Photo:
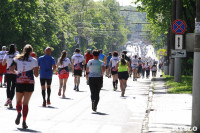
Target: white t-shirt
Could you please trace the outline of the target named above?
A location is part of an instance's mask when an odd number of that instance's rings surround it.
[[[7,53],[7,51],[0,51],[0,62],[2,62],[4,57]]]
[[[115,67],[120,60],[120,58],[118,57],[112,57],[110,60],[111,64],[112,62],[112,67]]]
[[[72,65],[75,65],[83,62],[84,60],[84,56],[80,54],[76,54],[72,56],[72,60],[74,60],[74,64]]]
[[[18,73],[26,72],[32,70],[34,69],[32,68],[38,67],[38,63],[36,59],[30,56],[29,57],[28,61],[24,61],[20,59],[21,60],[14,59],[14,60],[17,64],[17,69]]]
[[[63,63],[62,65],[60,64],[59,63],[58,68],[64,68],[70,64],[71,64],[71,60],[70,62],[69,58],[66,57],[63,61]],[[58,59],[58,61],[59,61],[59,60]]]
[[[137,59],[133,58],[132,60],[132,64],[135,65],[139,64],[138,63],[138,59],[136,58]]]
[[[15,54],[9,54],[11,55],[6,54],[3,59],[6,59],[7,65],[7,70],[9,68],[13,61],[14,57],[15,57],[19,54],[17,53],[13,53]]]

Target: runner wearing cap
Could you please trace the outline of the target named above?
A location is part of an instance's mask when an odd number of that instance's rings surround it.
[[[80,49],[76,48],[75,51],[75,53],[72,57],[72,71],[74,74],[74,83],[75,87],[74,85],[74,90],[79,91],[80,78],[82,75],[82,73],[83,67],[85,63],[84,56],[80,54]]]
[[[51,86],[53,71],[55,71],[56,68],[55,61],[53,57],[51,57],[51,53],[52,51],[50,47],[47,47],[45,50],[45,55],[39,57],[38,60],[38,65],[40,69],[40,80],[42,91],[43,102],[42,106],[45,107],[46,107],[46,104],[49,105],[51,104],[50,99],[51,90]],[[47,96],[47,102],[46,99],[46,88],[47,90],[47,94],[48,98]]]
[[[4,75],[4,85],[2,81],[3,79],[3,75],[7,74],[6,73],[7,64],[6,64],[3,66],[2,64],[4,56],[7,54],[6,47],[7,46],[3,46],[2,49],[2,51],[0,51],[0,84],[1,88],[3,85],[6,86],[5,80],[6,82],[5,77]]]
[[[87,52],[84,57],[86,62],[85,66],[85,70],[86,70],[87,64],[89,60],[93,59],[93,54],[92,54],[90,49],[87,49]],[[88,74],[90,74],[86,72],[86,81],[87,85],[89,85],[88,78]]]

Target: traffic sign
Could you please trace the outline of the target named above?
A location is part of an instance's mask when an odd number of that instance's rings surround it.
[[[178,19],[174,21],[172,25],[172,31],[176,34],[184,34],[186,30],[187,26],[185,22],[182,20]]]
[[[162,55],[167,56],[167,49],[159,49],[159,55]]]
[[[175,35],[175,49],[183,49],[183,35]]]
[[[171,53],[171,57],[174,58],[182,58],[186,57],[186,50],[185,49],[177,50],[173,50],[172,48]]]

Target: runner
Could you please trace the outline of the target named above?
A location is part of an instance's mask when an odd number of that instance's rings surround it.
[[[150,73],[150,66],[148,62],[147,63],[145,67],[146,73],[146,77],[148,80]]]
[[[137,79],[137,75],[138,65],[138,61],[137,56],[136,54],[132,60],[132,65],[133,77],[133,81],[136,81]]]
[[[5,77],[4,75],[4,85],[3,83],[2,79],[3,81],[3,75],[7,74],[6,73],[7,64],[6,64],[3,66],[2,64],[4,56],[7,54],[6,47],[7,46],[3,46],[2,49],[2,51],[0,51],[0,87],[5,86],[6,86],[6,84],[5,80],[6,82]]]
[[[107,57],[102,53],[102,49],[98,50],[100,51],[99,58],[100,61],[103,61],[105,66],[106,66],[107,62],[107,58],[106,60]]]
[[[156,63],[155,61],[151,68],[152,73],[152,77],[156,77],[157,67]]]
[[[138,60],[138,68],[137,75],[138,73],[137,77],[140,78],[142,69],[142,63],[143,63],[141,59],[141,57],[139,57]]]
[[[128,67],[131,67],[131,61],[130,57],[127,56],[127,51],[125,50],[121,53],[125,54],[125,61],[126,59],[127,63],[128,61],[130,66]],[[129,72],[129,77],[131,77],[132,72],[130,68],[129,70],[128,74]]]
[[[103,77],[105,69],[104,63],[103,62],[99,60],[99,51],[95,50],[93,51],[94,59],[90,60],[87,65],[87,73],[89,73],[89,85],[91,93],[92,109],[92,110],[96,112],[98,103],[99,101],[99,94],[101,89],[103,85]]]
[[[106,71],[106,76],[109,78],[111,78],[109,66],[110,59],[112,58],[112,53],[110,51],[109,54],[107,57]]]
[[[69,58],[65,57],[67,56],[67,52],[64,50],[63,50],[60,57],[59,57],[57,65],[58,68],[59,84],[60,82],[59,86],[59,90],[58,95],[61,96],[61,92],[63,87],[63,93],[62,98],[65,98],[66,84],[67,81],[69,76],[69,67],[71,66],[71,62],[70,62]]]
[[[49,105],[51,104],[50,99],[51,90],[51,86],[53,71],[57,70],[56,69],[55,61],[53,57],[51,57],[51,53],[52,51],[50,47],[47,47],[45,50],[45,55],[39,57],[38,60],[38,65],[40,69],[40,80],[42,91],[43,102],[42,106],[45,107],[46,107],[46,104]],[[46,88],[47,90],[47,97],[48,95],[47,99],[47,103],[46,100]]]
[[[92,54],[90,49],[87,49],[87,52],[84,57],[86,62],[85,67],[85,71],[86,71],[86,67],[89,60],[93,59],[93,54]],[[89,85],[88,78],[88,73],[86,72],[86,81],[87,85]]]
[[[74,86],[75,84],[74,89],[74,90],[79,91],[80,78],[82,75],[82,73],[83,67],[85,63],[84,56],[80,54],[80,49],[76,48],[75,51],[75,55],[72,56],[72,65],[73,63],[72,67],[72,71],[74,74]]]
[[[119,60],[120,60],[118,56],[118,52],[116,51],[114,51],[113,54],[113,56],[110,60],[109,66],[110,66],[111,73],[113,77],[113,88],[114,86],[113,90],[116,91],[118,86],[118,71],[117,64]]]
[[[121,60],[117,63],[118,70],[118,74],[120,83],[121,93],[122,91],[121,96],[124,97],[126,86],[127,88],[127,81],[129,76],[128,72],[130,68],[129,62],[125,60],[125,56],[126,58],[125,54],[122,54]]]
[[[143,61],[142,68],[142,78],[144,78],[145,74],[145,63]]]
[[[15,71],[16,64],[17,66],[17,71],[18,71],[16,87],[16,108],[18,113],[15,122],[18,126],[19,125],[21,116],[21,111],[22,109],[23,119],[22,128],[24,129],[28,128],[27,123],[26,125],[26,120],[28,112],[28,107],[29,101],[34,90],[34,76],[32,75],[35,75],[35,77],[38,77],[38,64],[36,59],[30,56],[30,55],[33,50],[32,46],[28,44],[24,47],[23,52],[23,53],[15,58],[13,64],[13,68],[9,70]],[[23,105],[23,110],[22,107],[22,103]]]
[[[2,63],[3,67],[7,62],[6,78],[7,84],[7,100],[4,106],[8,106],[8,104],[10,108],[13,108],[12,103],[13,98],[15,94],[15,89],[16,85],[15,87],[16,81],[16,75],[10,72],[10,67],[12,63],[14,58],[17,54],[16,53],[16,48],[15,44],[10,44],[8,53],[5,56]]]

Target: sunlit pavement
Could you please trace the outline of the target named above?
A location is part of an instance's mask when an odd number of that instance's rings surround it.
[[[0,133],[21,132],[25,132],[62,133],[141,133],[142,125],[144,118],[147,106],[148,98],[148,92],[150,84],[150,79],[138,79],[138,81],[132,81],[132,77],[128,81],[128,85],[126,90],[125,97],[121,97],[121,92],[118,84],[118,88],[117,92],[113,91],[112,82],[111,78],[104,77],[104,84],[100,94],[100,101],[96,113],[92,111],[91,104],[89,86],[86,85],[85,77],[81,77],[80,92],[73,91],[73,78],[71,74],[67,83],[66,98],[64,99],[58,96],[58,92],[59,82],[57,75],[54,75],[52,82],[51,102],[51,106],[42,107],[42,98],[40,85],[39,78],[36,78],[35,90],[30,101],[29,106],[29,111],[27,119],[27,124],[30,128],[23,130],[21,125],[15,125],[15,119],[17,114],[15,101],[15,96],[13,102],[14,109],[9,109],[4,106],[6,99],[6,88],[0,88]]]

